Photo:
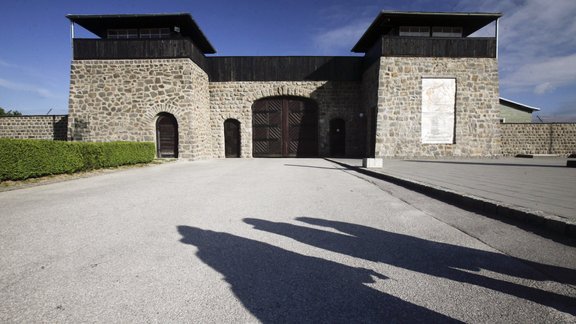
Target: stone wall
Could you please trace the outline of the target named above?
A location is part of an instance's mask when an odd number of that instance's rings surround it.
[[[68,115],[39,115],[37,116],[12,116],[0,117],[0,138],[31,139],[64,140],[67,138],[67,131]]]
[[[207,74],[189,59],[155,59],[153,60],[78,60],[72,62],[71,71],[69,110],[69,126],[68,135],[71,140],[86,141],[155,141],[155,122],[159,113],[166,112],[175,115],[179,129],[179,155],[184,158],[201,159],[210,157],[210,140],[208,78]]]
[[[309,81],[290,82],[286,81],[279,81],[275,82],[212,82],[209,86],[211,107],[210,122],[213,139],[212,145],[213,149],[212,156],[220,158],[224,157],[224,132],[223,125],[225,120],[230,118],[238,120],[241,126],[241,157],[252,157],[252,106],[255,101],[262,98],[278,96],[298,96],[312,99],[317,103],[319,111],[319,155],[326,156],[329,152],[329,142],[328,138],[329,126],[329,121],[334,118],[343,118],[346,123],[346,154],[352,156],[358,156],[362,154],[361,122],[359,100],[360,86],[359,82]]]
[[[449,157],[496,156],[502,153],[500,146],[497,61],[493,59],[382,57],[365,71],[361,81],[341,81],[209,82],[207,74],[189,59],[121,60],[81,60],[72,62],[71,75],[68,136],[71,140],[92,141],[156,141],[155,122],[159,113],[166,112],[175,115],[179,128],[179,155],[185,159],[224,158],[224,120],[231,118],[241,123],[241,157],[252,157],[252,105],[258,99],[277,96],[297,96],[313,99],[319,107],[319,154],[324,157],[330,153],[329,123],[332,118],[343,118],[346,123],[346,155],[351,156],[364,156],[372,150],[377,157]],[[455,144],[421,144],[421,85],[423,77],[456,78]],[[370,127],[376,128],[376,144],[369,146],[371,132]]]
[[[523,123],[513,124],[500,124],[502,139],[502,151],[504,156],[514,156],[518,154],[557,154],[566,156],[572,153],[576,153],[576,123],[559,123],[537,124]]]
[[[500,155],[498,72],[497,60],[488,58],[446,58],[380,57],[376,145],[376,156],[385,158],[438,157],[486,157]],[[421,144],[421,112],[422,96],[421,81],[423,77],[436,78],[456,78],[455,139],[454,144]]]

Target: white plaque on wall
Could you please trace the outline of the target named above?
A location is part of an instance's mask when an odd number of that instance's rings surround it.
[[[422,102],[421,125],[421,138],[423,144],[450,144],[454,143],[454,121],[456,86],[456,79],[422,78]]]

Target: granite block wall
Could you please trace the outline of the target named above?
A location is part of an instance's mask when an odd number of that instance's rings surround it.
[[[576,123],[541,123],[535,124],[519,123],[515,124],[511,123],[500,124],[502,139],[502,152],[504,156],[514,156],[518,154],[556,154],[566,156],[576,152]]]
[[[68,115],[40,115],[38,116],[12,116],[0,117],[0,138],[28,139],[67,140],[67,133]]]
[[[182,158],[197,159],[209,158],[211,153],[210,138],[208,75],[189,59],[155,59],[151,60],[78,60],[72,62],[71,70],[68,135],[71,140],[88,141],[155,141],[155,124],[158,113],[165,112],[175,115],[179,129],[179,153]]]
[[[230,118],[238,120],[241,126],[241,157],[252,157],[252,106],[255,101],[262,98],[278,96],[297,96],[313,99],[319,107],[319,155],[324,156],[329,154],[329,142],[328,138],[329,126],[329,121],[334,118],[343,118],[346,123],[346,154],[352,156],[360,156],[362,149],[362,138],[361,133],[362,125],[361,108],[359,104],[360,96],[360,82],[310,81],[300,81],[296,82],[286,81],[270,82],[213,82],[209,84],[210,94],[210,121],[212,138],[213,156],[219,158],[224,157],[224,132],[223,125],[225,120]]]
[[[376,142],[376,157],[389,158],[438,157],[489,157],[501,155],[500,141],[498,71],[497,60],[489,58],[447,58],[381,57],[379,64]],[[456,78],[455,139],[454,144],[421,144],[421,114],[422,96],[421,81],[423,77],[430,78]]]
[[[365,71],[361,81],[336,81],[210,82],[207,74],[189,59],[121,60],[89,60],[72,62],[70,90],[68,136],[71,140],[92,141],[156,141],[155,122],[159,112],[168,112],[176,117],[179,127],[179,152],[181,158],[198,159],[224,157],[224,121],[232,117],[241,123],[241,157],[252,157],[252,105],[258,99],[277,96],[297,96],[313,99],[319,107],[319,155],[329,155],[329,121],[334,118],[343,118],[346,123],[346,155],[364,157],[372,151],[376,157],[391,158],[434,157],[488,157],[501,155],[500,140],[497,61],[493,59],[382,57]],[[424,77],[456,79],[455,138],[454,144],[421,144],[421,127],[422,81]],[[374,145],[369,145],[371,128],[375,128],[376,137]]]

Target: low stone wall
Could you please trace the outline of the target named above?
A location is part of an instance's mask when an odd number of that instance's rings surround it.
[[[39,115],[37,116],[10,116],[0,117],[0,138],[29,139],[67,140],[67,133],[68,115]]]
[[[530,123],[505,123],[500,125],[501,129],[502,140],[501,144],[502,148],[502,152],[504,156],[514,156],[518,154],[551,154],[568,155],[572,153],[576,153],[576,123],[540,123],[536,124]]]

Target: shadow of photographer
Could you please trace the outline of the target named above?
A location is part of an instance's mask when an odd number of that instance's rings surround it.
[[[205,263],[223,275],[225,280],[229,283],[234,294],[251,313],[264,323],[345,323],[420,322],[459,322],[449,317],[376,290],[366,285],[377,280],[386,280],[385,276],[370,270],[352,267],[323,259],[302,255],[265,243],[225,233],[212,231],[188,226],[177,226],[182,238],[180,242],[194,246],[198,249],[196,255]]]
[[[279,223],[258,219],[247,218],[243,221],[256,229],[288,237],[303,243],[323,249],[367,260],[383,263],[429,275],[474,285],[535,302],[576,316],[576,298],[474,273],[485,270],[514,277],[539,281],[546,281],[550,278],[533,268],[544,269],[548,273],[560,273],[560,282],[572,285],[576,283],[576,270],[558,267],[522,260],[498,253],[427,240],[407,235],[395,233],[355,224],[301,216],[298,221],[311,225],[334,229],[341,233],[285,223]]]

